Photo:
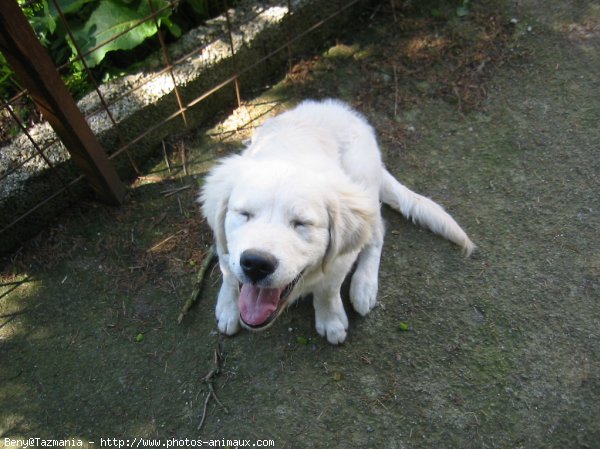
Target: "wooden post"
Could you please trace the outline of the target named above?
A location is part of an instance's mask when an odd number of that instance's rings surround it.
[[[0,0],[0,49],[23,84],[67,149],[76,165],[84,173],[101,200],[111,204],[121,204],[125,193],[125,189],[108,157],[69,93],[49,55],[39,42],[27,19],[22,12],[16,0]]]

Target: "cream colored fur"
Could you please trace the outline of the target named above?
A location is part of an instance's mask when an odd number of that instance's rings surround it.
[[[274,272],[254,285],[256,289],[293,288],[284,303],[288,305],[298,298],[312,293],[317,331],[332,344],[342,343],[346,338],[348,323],[340,295],[341,284],[357,261],[350,288],[350,300],[356,311],[364,316],[375,306],[378,287],[377,280],[384,233],[380,210],[380,201],[400,211],[404,216],[461,246],[467,255],[476,247],[452,217],[433,201],[413,192],[398,182],[383,166],[374,131],[364,118],[341,102],[328,100],[321,102],[305,101],[295,108],[267,121],[256,133],[250,145],[240,154],[223,159],[208,175],[200,197],[203,213],[214,233],[223,281],[218,297],[216,309],[219,331],[229,335],[236,333],[244,323],[240,318],[240,285],[251,283],[240,263],[241,254],[248,250],[257,250],[277,261]]]

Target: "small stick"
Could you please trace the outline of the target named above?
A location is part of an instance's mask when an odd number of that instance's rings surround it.
[[[229,413],[228,409],[226,408],[216,395],[212,382],[208,384],[212,396],[220,407],[223,409],[225,413]]]
[[[206,396],[204,404],[202,416],[199,424],[197,428],[197,431],[200,431],[204,423],[206,415],[207,407],[209,401],[211,396],[211,395],[210,391]]]
[[[397,69],[395,64],[393,64],[394,86],[394,118],[398,117],[397,116],[398,108],[398,82]]]
[[[147,250],[147,252],[152,252],[154,251],[164,244],[181,234],[187,232],[186,230],[182,230],[182,231],[175,232],[177,233],[171,235],[160,242],[154,245],[154,246]]]
[[[173,173],[172,172],[169,160],[167,155],[166,148],[164,140],[162,142],[162,148],[164,157],[168,170],[169,174]]]
[[[223,358],[220,342],[218,342],[214,350],[213,366],[206,376],[204,376],[202,380],[207,384],[209,390],[206,396],[204,403],[203,410],[200,422],[196,430],[200,432],[205,420],[208,403],[211,397],[216,401],[218,405],[222,407],[225,413],[229,413],[226,407],[221,402],[216,395],[213,384],[213,381],[216,376],[220,374],[221,366]]]
[[[182,308],[179,315],[177,320],[179,325],[182,321],[184,316],[198,299],[200,295],[206,274],[213,261],[216,259],[216,254],[214,246],[211,246],[205,255],[204,259],[200,268],[197,274],[197,276],[192,293]]]
[[[192,186],[190,185],[187,185],[183,186],[171,189],[168,189],[160,192],[164,197],[168,197],[175,194],[188,189],[192,188]]]
[[[185,177],[186,176],[188,175],[186,160],[185,146],[183,142],[180,142],[180,148],[182,163]]]

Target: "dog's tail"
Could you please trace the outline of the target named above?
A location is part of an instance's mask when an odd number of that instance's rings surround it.
[[[476,247],[459,225],[441,206],[430,199],[416,193],[407,188],[395,179],[387,170],[383,169],[383,177],[380,189],[380,200],[400,212],[406,217],[437,234],[438,234],[462,247],[466,256],[470,255]]]

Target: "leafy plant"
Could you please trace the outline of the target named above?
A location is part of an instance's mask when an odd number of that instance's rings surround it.
[[[113,68],[109,56],[118,52],[129,52],[128,62],[136,62],[136,52],[143,57],[145,53],[137,51],[147,39],[157,34],[159,28],[164,27],[172,38],[178,38],[182,33],[182,23],[187,28],[197,25],[214,13],[220,12],[214,6],[222,4],[213,0],[185,0],[181,1],[159,0],[39,0],[35,3],[28,0],[17,0],[40,41],[49,51],[58,67],[71,62],[64,81],[77,97],[90,89],[83,63],[79,58],[78,48],[84,56],[85,64],[94,69],[98,79],[103,79],[107,73],[119,73],[123,70]],[[0,94],[5,98],[12,96],[19,90],[12,71],[0,53]],[[67,22],[71,33],[67,32],[63,22],[63,17]],[[156,21],[151,17],[156,12]]]
[[[12,91],[20,90],[19,84],[15,81],[13,72],[2,53],[0,53],[0,94],[5,100],[9,96]]]
[[[169,19],[172,12],[168,0],[152,0],[153,9],[147,0],[127,3],[121,0],[104,0],[99,3],[86,22],[72,28],[73,36],[82,53],[86,54],[85,61],[89,67],[95,67],[104,59],[107,53],[118,50],[130,50],[138,46],[146,39],[156,34],[158,30],[157,25],[164,24],[175,37],[181,36],[181,29]],[[73,52],[73,56],[77,56],[77,49],[69,38],[69,44]],[[150,18],[154,11],[161,11],[156,18],[156,21]]]

